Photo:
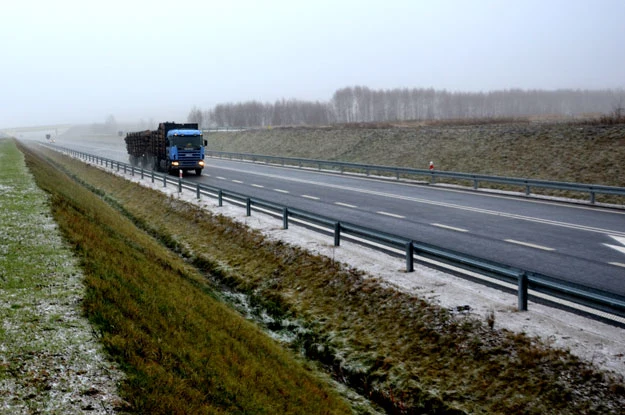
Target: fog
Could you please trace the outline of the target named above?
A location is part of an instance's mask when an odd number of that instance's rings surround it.
[[[143,119],[184,121],[193,105],[206,109],[219,103],[255,100],[268,103],[282,98],[328,101],[337,89],[358,84],[376,89],[407,88],[430,88],[472,92],[508,89],[588,89],[625,88],[625,54],[622,43],[625,38],[625,1],[619,0],[475,0],[471,1],[455,0],[327,0],[303,1],[282,0],[176,1],[123,1],[24,0],[3,2],[0,18],[0,128],[51,124],[104,122],[111,114],[120,122]]]

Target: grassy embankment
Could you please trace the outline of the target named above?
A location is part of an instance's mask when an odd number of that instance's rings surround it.
[[[423,169],[427,169],[431,160],[439,170],[502,176],[608,185],[625,187],[625,124],[536,123],[517,120],[500,120],[503,122],[474,124],[468,120],[463,122],[400,126],[367,124],[352,126],[337,126],[322,128],[309,128],[303,127],[262,129],[207,134],[208,147],[213,150],[351,162]],[[532,189],[536,192],[588,199],[589,195]],[[625,199],[599,195],[597,200],[625,204]],[[482,183],[483,187],[503,188],[499,185]]]
[[[324,365],[330,373],[393,413],[525,413],[530,414],[619,413],[625,402],[625,390],[621,380],[614,380],[568,354],[523,335],[497,330],[466,316],[458,316],[405,293],[397,292],[353,269],[278,242],[272,242],[223,216],[215,216],[191,206],[52,153],[48,156],[66,165],[73,175],[89,182],[119,212],[90,200],[84,208],[64,188],[79,192],[68,178],[57,177],[50,184],[41,175],[42,186],[63,197],[53,197],[55,216],[84,260],[91,294],[87,302],[87,312],[100,329],[110,353],[125,364],[131,375],[126,395],[138,406],[145,395],[160,386],[190,400],[201,382],[206,399],[224,399],[233,393],[206,370],[208,363],[237,372],[242,381],[267,374],[241,368],[246,364],[226,355],[216,355],[208,338],[218,338],[210,313],[202,312],[211,296],[206,280],[198,276],[188,263],[204,271],[209,279],[250,295],[253,301],[276,317],[302,320],[306,330],[296,329],[290,346]],[[243,332],[230,328],[228,341],[242,342],[256,354],[266,355],[263,340],[239,340]],[[184,264],[145,235],[145,230],[187,260]],[[179,314],[183,312],[203,315],[207,319],[192,323],[191,317]],[[257,395],[272,393],[256,381]],[[146,361],[145,375],[134,367]],[[121,211],[134,225],[115,216]],[[240,399],[261,399],[254,393]],[[121,229],[111,226],[121,220]]]
[[[207,280],[194,268],[148,233],[135,225],[130,214],[120,214],[120,207],[108,196],[109,205],[103,199],[105,193],[82,185],[33,152],[27,152],[26,160],[40,187],[51,194],[51,205],[54,218],[79,257],[84,271],[87,291],[84,301],[85,312],[100,335],[106,349],[128,375],[120,393],[130,404],[132,412],[155,414],[251,413],[265,414],[350,413],[349,406],[323,381],[256,327],[219,301]],[[136,193],[142,203],[157,203],[163,210],[168,203],[165,198]],[[132,188],[119,179],[99,177],[127,192],[134,193]],[[161,211],[162,215],[154,224],[166,223],[167,211]],[[80,176],[92,181],[92,173],[76,171]]]
[[[80,302],[84,292],[83,277],[68,245],[64,244],[51,216],[45,193],[37,187],[24,162],[24,158],[10,139],[0,139],[0,263],[0,381],[0,414],[75,414],[90,410],[94,413],[109,413],[122,402],[115,396],[117,379],[122,375],[113,369],[101,347],[93,337],[88,321],[81,316]]]

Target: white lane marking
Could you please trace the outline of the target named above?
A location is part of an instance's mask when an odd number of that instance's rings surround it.
[[[285,190],[279,189],[273,189],[274,191],[287,194],[290,192]]]
[[[250,185],[253,187],[260,188],[264,188],[264,186],[262,185],[254,184]]]
[[[442,224],[437,223],[433,223],[430,225],[442,228],[456,231],[461,232],[468,232],[468,230],[460,228],[450,226]]]
[[[401,219],[405,219],[405,216],[397,215],[395,214],[382,211],[377,211],[378,214],[387,216]]]
[[[524,242],[510,239],[506,239],[503,241],[507,242],[524,246],[542,250],[549,251],[555,251],[555,249],[548,247],[543,246]]]
[[[610,209],[603,209],[598,206],[568,205],[564,206],[571,209],[608,212],[612,214],[625,215],[625,211],[617,211]],[[562,207],[562,202],[555,201],[551,201],[547,199],[524,199],[523,202],[527,203],[547,205],[552,205]],[[271,174],[261,173],[251,170],[242,170],[240,167],[234,168],[223,166],[213,166],[216,168],[241,172],[271,176]],[[480,196],[499,199],[510,199],[509,195],[502,191],[501,194],[495,193],[480,193]],[[440,187],[435,187],[436,190],[455,193],[476,193],[472,190],[468,190]],[[293,165],[272,165],[276,168],[291,168],[297,170],[306,171],[311,169],[305,168],[299,168]],[[374,181],[379,182],[380,180],[374,177],[370,177],[358,176],[357,174],[352,177],[365,181]],[[334,173],[330,173],[318,170],[314,168],[316,174],[327,175],[337,175]],[[393,183],[402,186],[414,187],[414,184],[398,182]],[[231,160],[226,161],[238,163],[249,163],[244,160],[239,161]],[[128,155],[125,151],[115,151],[125,157]],[[266,165],[272,167],[271,163]],[[515,196],[514,191],[511,196]]]
[[[620,252],[624,254],[625,254],[625,237],[614,236],[612,235],[607,235],[609,236],[615,240],[623,246],[617,245],[613,245],[605,243],[602,245],[604,245]]]
[[[302,195],[303,198],[305,198],[313,200],[320,200],[320,198],[318,197],[307,195]]]
[[[223,180],[228,180],[224,177],[218,176],[215,177],[218,179]]]
[[[232,180],[232,182],[241,184],[244,182],[237,180]]]
[[[569,223],[503,212],[492,210],[477,208],[455,204],[435,201],[426,199],[399,195],[390,193],[367,190],[348,186],[338,185],[309,180],[300,179],[271,174],[251,172],[252,174],[296,182],[317,185],[342,190],[373,195],[431,205],[456,209],[520,220],[546,224],[556,226],[598,233],[609,234],[614,234],[625,237],[625,232],[611,230]],[[226,167],[219,167],[228,170],[237,170]]]
[[[625,263],[613,262],[609,262],[610,265],[612,265],[625,268]]]
[[[357,206],[345,203],[339,202],[335,202],[336,205],[350,208],[357,208]]]

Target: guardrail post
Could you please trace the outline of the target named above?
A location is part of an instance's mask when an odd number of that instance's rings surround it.
[[[473,187],[475,191],[476,190],[477,190],[479,186],[479,181],[476,179],[474,179]]]
[[[179,176],[178,181],[178,193],[182,193],[182,180]]]
[[[366,171],[366,176],[369,176],[370,174],[370,169],[367,168]]]
[[[340,239],[341,227],[340,222],[335,222],[334,237],[334,246],[340,246]]]
[[[590,203],[594,205],[595,203],[595,192],[591,191],[590,194]]]
[[[141,178],[143,181],[144,177],[144,169],[142,168],[140,170],[141,174]]]
[[[167,175],[165,174],[163,174],[163,187],[167,187]]]
[[[121,171],[120,170],[120,164],[121,163],[117,162],[117,172]]]
[[[251,198],[248,197],[246,200],[246,216],[251,216]]]
[[[196,191],[196,196],[199,201],[201,198],[200,188],[200,184],[197,184]]]
[[[283,229],[288,229],[288,209],[289,208],[285,207],[283,209]]]
[[[152,169],[151,174],[151,182],[154,183],[155,179],[154,171]]]
[[[518,311],[528,311],[528,275],[524,272],[518,276]]]
[[[525,193],[526,196],[529,196],[531,192],[530,191],[530,185],[528,184],[526,184]]]
[[[220,189],[218,192],[218,206],[221,207],[223,206],[223,191]]]
[[[406,244],[406,272],[413,272],[414,270],[414,247],[412,241],[411,241],[407,243]]]
[[[430,183],[433,184],[435,184],[435,176],[432,172],[431,174]]]
[[[125,163],[124,166],[124,176],[127,172],[127,167]]]

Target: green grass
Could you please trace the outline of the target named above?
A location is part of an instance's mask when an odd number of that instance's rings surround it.
[[[77,413],[90,404],[101,403],[104,410],[112,411],[116,403],[111,400],[105,402],[98,397],[107,398],[114,390],[115,378],[108,362],[101,360],[102,350],[94,344],[88,322],[80,316],[80,303],[84,290],[80,272],[70,250],[64,243],[51,217],[45,193],[38,188],[25,165],[23,156],[12,140],[0,139],[0,269],[0,401],[0,413],[39,413],[58,414]],[[81,392],[84,379],[88,377],[98,391],[98,396],[86,400]]]
[[[142,232],[125,223],[116,233],[128,229],[129,235],[114,237],[125,243],[108,246],[104,254],[110,263],[113,252],[127,250],[151,271],[135,276],[135,270],[123,265],[129,258],[121,257],[122,278],[114,272],[115,286],[128,286],[127,279],[137,280],[129,290],[130,299],[122,301],[117,293],[109,299],[112,317],[127,302],[133,305],[124,317],[106,319],[114,322],[113,327],[100,323],[112,335],[111,349],[116,355],[143,350],[143,344],[153,344],[147,339],[131,344],[117,336],[115,330],[132,320],[133,329],[157,319],[163,327],[180,320],[180,316],[168,308],[160,309],[154,301],[140,295],[155,283],[161,263],[176,264],[173,256],[135,238],[146,232],[177,251],[187,262],[168,270],[166,280],[157,280],[170,291],[187,280],[195,287],[204,287],[204,280],[187,266],[193,264],[213,280],[250,295],[254,300],[276,315],[303,321],[306,329],[296,334],[292,347],[323,366],[338,380],[349,385],[392,413],[491,413],[562,414],[577,413],[618,414],[625,403],[625,390],[621,379],[614,379],[601,373],[567,353],[525,336],[491,329],[485,324],[467,317],[459,317],[408,294],[393,290],[355,270],[279,242],[267,241],[262,235],[224,217],[215,216],[177,200],[51,153],[50,157],[64,164],[75,176],[85,180],[116,207],[118,213],[131,220]],[[106,236],[100,233],[83,239],[81,231],[70,239],[78,241],[77,249],[87,255],[82,244]],[[153,304],[149,318],[129,312],[144,303]],[[109,274],[100,264],[98,281]],[[162,355],[148,347],[141,355]],[[173,274],[177,276],[174,286],[167,285]]]
[[[348,404],[313,372],[258,329],[217,299],[208,281],[186,262],[109,205],[100,197],[33,152],[26,152],[27,163],[41,188],[50,193],[51,207],[55,220],[81,261],[87,287],[84,308],[106,349],[127,374],[127,379],[120,390],[134,412],[154,414],[210,414],[217,413],[294,414],[309,413],[330,414],[351,413]],[[158,219],[165,224],[166,216]]]

